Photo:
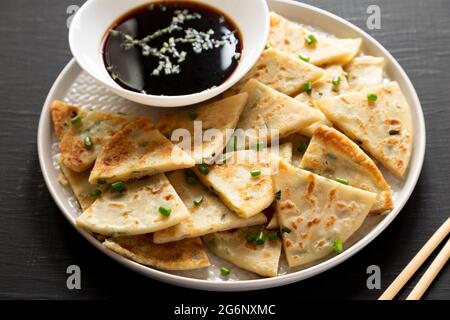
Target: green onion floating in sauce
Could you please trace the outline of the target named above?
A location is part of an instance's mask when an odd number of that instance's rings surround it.
[[[166,217],[169,217],[172,211],[172,209],[168,207],[162,206],[160,206],[158,210],[158,212],[162,215]]]
[[[333,243],[333,248],[335,252],[335,253],[339,254],[343,252],[343,244],[341,240],[335,240]]]
[[[300,59],[306,62],[309,62],[310,61],[310,57],[302,54],[300,54],[299,57]]]
[[[303,86],[304,91],[309,94],[312,92],[312,83],[310,82],[306,82]]]
[[[310,46],[315,45],[317,42],[317,40],[315,36],[311,34],[309,35],[305,38],[305,43]]]
[[[195,206],[199,206],[203,201],[204,197],[203,199],[203,196],[196,196],[198,197],[194,198],[193,202]]]
[[[209,171],[209,169],[207,165],[205,164],[201,164],[197,166],[199,167],[198,168],[199,172],[203,174],[204,175],[208,175]]]
[[[336,178],[335,181],[345,185],[348,185],[349,184],[348,180],[340,178]]]
[[[257,177],[261,175],[261,171],[259,170],[252,170],[250,173],[252,177]]]
[[[86,138],[85,136],[84,142],[84,146],[87,148],[91,148],[93,145],[92,139],[88,136]]]
[[[111,190],[115,192],[121,192],[125,189],[125,185],[122,181],[118,181],[111,184]]]
[[[376,94],[372,93],[368,94],[367,97],[368,101],[373,102],[375,102],[378,98],[378,96]]]
[[[101,193],[102,193],[100,189],[95,189],[90,192],[90,196],[95,198],[101,195]]]
[[[229,276],[231,272],[230,269],[224,266],[223,265],[220,269],[220,271],[221,275],[227,277],[225,276]]]

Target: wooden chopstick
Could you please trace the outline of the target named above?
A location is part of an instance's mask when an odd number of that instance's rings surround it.
[[[422,248],[410,262],[402,271],[392,283],[386,290],[379,298],[379,300],[392,300],[395,296],[413,275],[431,254],[436,248],[446,237],[450,232],[450,217],[444,223],[432,236]]]
[[[450,257],[450,239],[449,239],[443,249],[439,253],[438,255],[427,270],[414,288],[406,299],[407,300],[419,300],[423,295],[430,285],[449,259]]]

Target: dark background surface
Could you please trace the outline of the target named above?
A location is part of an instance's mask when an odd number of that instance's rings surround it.
[[[421,177],[413,195],[402,212],[381,236],[352,258],[334,269],[308,280],[279,288],[247,293],[210,293],[174,287],[138,275],[121,266],[102,254],[79,235],[62,216],[46,188],[38,163],[36,140],[39,115],[46,96],[54,80],[71,57],[68,46],[66,21],[69,16],[67,9],[70,4],[82,5],[81,0],[43,0],[39,1],[0,0],[0,260],[0,298],[13,299],[91,299],[149,297],[155,294],[172,302],[237,301],[244,302],[246,297],[253,297],[260,301],[279,300],[289,297],[296,299],[376,299],[383,290],[368,290],[366,286],[366,267],[373,264],[380,266],[382,273],[382,289],[385,289],[450,213],[449,190],[450,160],[450,0],[411,1],[391,0],[313,0],[305,1],[344,17],[371,34],[392,53],[408,73],[421,99],[427,127],[427,153]],[[450,269],[448,264],[426,294],[425,299],[450,299]],[[377,4],[381,7],[382,30],[369,31],[366,27],[366,9],[369,4]],[[82,290],[68,290],[66,286],[66,267],[72,264],[80,265],[82,272]],[[403,299],[418,280],[417,275],[400,295]]]

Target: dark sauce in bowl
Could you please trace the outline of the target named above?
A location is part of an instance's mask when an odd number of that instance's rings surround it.
[[[221,85],[231,75],[238,65],[242,49],[242,44],[239,31],[232,21],[223,14],[215,9],[200,3],[183,1],[169,1],[167,2],[157,2],[136,8],[122,16],[112,25],[108,31],[103,44],[103,61],[110,75],[115,82],[125,89],[146,94],[171,96],[197,93]]]

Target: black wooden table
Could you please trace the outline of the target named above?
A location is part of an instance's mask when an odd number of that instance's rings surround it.
[[[210,293],[174,287],[140,276],[117,264],[94,248],[73,229],[58,210],[43,181],[37,157],[36,136],[39,116],[45,98],[56,76],[71,58],[67,38],[67,21],[75,5],[82,5],[82,0],[0,0],[0,298],[88,299],[148,297],[153,291],[162,297],[171,296],[170,301],[227,301],[232,298],[242,301],[250,296],[261,300],[289,297],[297,299],[376,299],[382,290],[369,290],[366,286],[366,267],[377,264],[381,269],[382,289],[386,288],[406,264],[450,213],[450,165],[450,0],[413,1],[391,0],[313,0],[305,1],[343,17],[370,33],[392,53],[408,73],[421,99],[427,127],[427,153],[421,177],[411,198],[401,213],[384,233],[354,257],[334,269],[302,282],[279,288],[248,293]],[[450,299],[450,269],[447,265],[425,296],[426,299]],[[79,265],[82,271],[82,290],[68,290],[66,286],[66,267],[73,264]],[[366,30],[367,7],[372,4],[378,5],[381,10],[381,30]],[[417,275],[399,296],[404,298],[418,279]]]

